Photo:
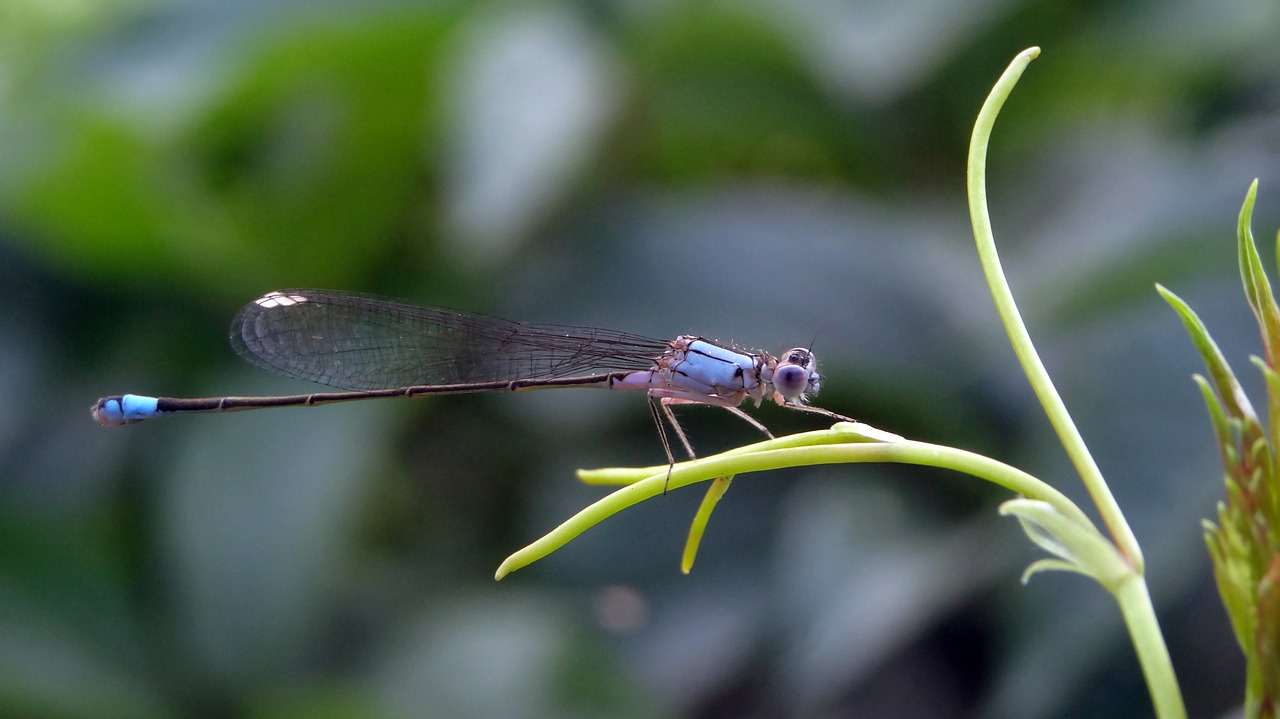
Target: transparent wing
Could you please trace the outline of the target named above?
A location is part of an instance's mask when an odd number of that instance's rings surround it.
[[[274,372],[343,389],[366,390],[421,385],[449,385],[540,378],[544,379],[646,369],[668,348],[668,342],[629,333],[594,328],[513,322],[477,314],[405,304],[355,293],[307,289],[273,291],[244,307],[235,317],[229,334],[232,347],[247,361]]]

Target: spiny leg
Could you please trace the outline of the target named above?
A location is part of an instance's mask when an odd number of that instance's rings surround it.
[[[736,405],[728,401],[712,401],[714,398],[696,399],[685,397],[663,397],[663,405],[685,404],[707,406],[717,406],[725,409],[749,424],[765,435],[769,439],[774,439],[774,435],[760,422]]]
[[[668,398],[659,398],[650,396],[649,401],[651,412],[659,431],[660,438],[663,444],[669,463],[663,494],[667,494],[671,474],[675,462],[667,436],[663,416],[670,425],[691,459],[696,459],[696,455],[686,435],[669,406]],[[661,407],[661,414],[658,412]]]
[[[662,414],[659,410],[659,401],[651,395],[648,399],[649,407],[668,461],[668,469],[664,487],[663,494],[666,494],[675,461],[670,446]],[[682,432],[680,438],[692,456],[692,451]],[[670,417],[670,412],[663,406],[663,411]]]
[[[792,410],[815,414],[840,422],[857,422],[857,420],[820,407],[805,405],[786,403],[781,405]]]
[[[675,404],[707,404],[704,403],[669,397],[660,400],[663,412],[691,458],[695,460],[696,456],[691,444],[671,408]],[[722,404],[719,405],[757,429],[769,439],[774,439],[774,435],[764,425],[737,406]],[[668,458],[672,457],[668,446]],[[668,483],[670,476],[670,467],[668,477]]]
[[[769,439],[775,439],[774,435],[760,422],[740,408],[732,406],[726,406],[724,408],[753,426],[765,435]]]
[[[655,423],[669,465],[673,465],[675,461],[668,441],[666,429],[659,411],[657,402],[655,402],[655,398],[649,397],[649,407],[651,411],[651,416]]]
[[[718,477],[711,482],[692,524],[681,560],[681,572],[686,575],[690,572],[711,513],[720,499],[726,492],[733,478],[732,474]],[[760,431],[770,439],[774,438],[771,432],[761,423],[738,407],[727,403],[718,404]],[[662,402],[669,418],[679,432],[680,428],[669,405],[676,404],[707,404],[693,401],[668,398]],[[693,450],[687,446],[691,455]]]
[[[664,399],[660,403],[663,413],[683,445],[691,460],[696,459],[696,455],[686,435],[671,409],[671,403]]]

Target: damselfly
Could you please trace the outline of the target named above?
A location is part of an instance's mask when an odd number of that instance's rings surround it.
[[[808,348],[791,348],[777,357],[764,352],[746,351],[687,334],[666,341],[624,332],[584,327],[513,322],[478,314],[407,304],[355,293],[308,289],[272,291],[242,308],[231,325],[230,341],[237,354],[255,365],[291,377],[315,381],[344,391],[278,396],[235,396],[200,398],[153,397],[129,394],[101,398],[92,408],[93,417],[103,425],[123,425],[172,414],[234,411],[323,404],[375,398],[577,387],[646,391],[669,459],[673,462],[662,419],[666,419],[692,457],[692,448],[669,406],[679,404],[704,404],[725,407],[771,437],[765,427],[738,407],[750,399],[759,407],[764,401],[841,420],[848,418],[807,404],[807,398],[820,390],[815,354]]]

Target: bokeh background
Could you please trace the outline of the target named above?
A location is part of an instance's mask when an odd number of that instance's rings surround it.
[[[1115,606],[1099,586],[1067,574],[1017,579],[1039,552],[994,507],[1009,495],[972,479],[918,468],[839,465],[740,477],[718,508],[692,576],[678,574],[679,550],[702,491],[686,489],[636,507],[498,584],[491,577],[502,559],[602,494],[574,481],[575,467],[651,465],[663,457],[642,397],[590,391],[464,397],[182,418],[108,430],[87,414],[96,397],[124,392],[186,396],[297,392],[309,387],[241,364],[225,343],[230,317],[263,291],[293,286],[344,288],[534,321],[601,325],[667,338],[687,331],[772,351],[812,343],[824,363],[822,405],[904,435],[980,451],[1028,470],[1088,502],[1011,355],[980,276],[965,211],[963,165],[972,120],[992,83],[1018,50],[1043,47],[997,124],[990,166],[996,239],[1034,338],[1146,550],[1152,592],[1192,716],[1220,716],[1242,698],[1243,666],[1214,590],[1199,527],[1223,491],[1209,427],[1190,375],[1200,367],[1176,319],[1152,289],[1160,280],[1196,306],[1243,376],[1258,345],[1234,266],[1234,221],[1249,181],[1262,178],[1255,226],[1268,259],[1280,214],[1280,6],[1271,0],[1059,3],[1041,0],[499,3],[0,0],[0,631],[0,715],[60,717],[1126,717],[1151,715],[1145,687]],[[688,407],[681,415],[702,453],[757,440],[748,426],[720,411]],[[756,415],[780,433],[820,427],[813,419],[766,407]]]

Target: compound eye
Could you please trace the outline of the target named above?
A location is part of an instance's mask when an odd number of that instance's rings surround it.
[[[809,367],[812,357],[812,353],[804,349],[791,349],[787,354],[784,361],[787,363],[797,365],[803,368]]]
[[[808,389],[810,373],[803,367],[797,364],[781,364],[775,371],[773,378],[774,387],[787,401],[798,399]]]

